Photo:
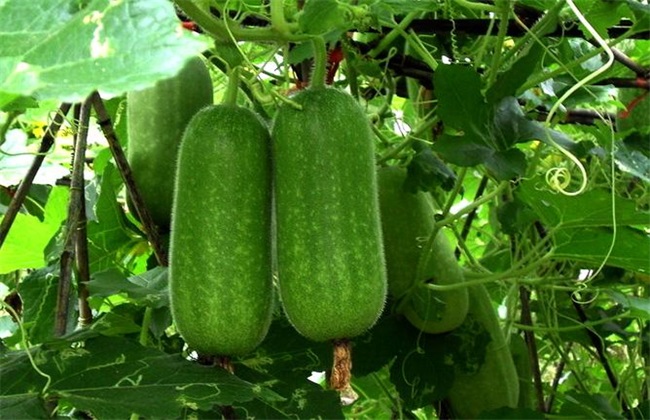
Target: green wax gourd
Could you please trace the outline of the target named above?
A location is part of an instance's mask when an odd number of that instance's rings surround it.
[[[170,224],[174,182],[174,174],[178,149],[184,131],[189,121],[200,109],[213,103],[213,87],[208,69],[198,56],[189,60],[182,70],[174,77],[157,82],[153,87],[138,91],[128,92],[127,97],[127,118],[128,140],[127,157],[138,189],[155,223],[164,232],[168,232]],[[129,206],[133,208],[130,199]]]
[[[277,229],[278,282],[282,305],[289,320],[302,335],[315,341],[349,338],[359,335],[375,324],[383,309],[387,289],[382,247],[374,156],[374,138],[365,113],[351,96],[333,88],[309,88],[290,98],[303,109],[285,103],[277,112],[272,131]]]
[[[398,301],[397,307],[413,325],[427,333],[441,333],[449,331],[461,325],[468,313],[468,294],[465,287],[447,291],[439,291],[428,288],[426,283],[441,285],[453,285],[464,281],[464,277],[447,238],[442,231],[438,232],[434,240],[427,264],[420,279],[416,278],[419,259],[423,257],[423,249],[433,230],[435,213],[433,201],[429,195],[421,192],[414,194],[402,188],[407,175],[405,169],[394,167],[385,167],[378,170],[381,217],[388,278],[389,291]]]
[[[465,373],[457,369],[455,379],[447,397],[455,414],[459,418],[475,418],[482,412],[504,407],[516,408],[519,400],[519,379],[513,359],[498,320],[496,312],[493,308],[488,292],[483,285],[475,285],[468,288],[470,303],[468,315],[466,322],[475,322],[481,325],[490,335],[490,341],[487,345],[485,359],[482,365],[472,374]]]
[[[271,262],[271,180],[270,139],[267,126],[250,110],[232,105],[218,105],[205,108],[197,113],[188,126],[181,145],[178,162],[172,222],[170,258],[170,290],[172,315],[178,330],[190,347],[204,354],[226,356],[244,355],[254,349],[266,335],[271,321],[273,296]]]

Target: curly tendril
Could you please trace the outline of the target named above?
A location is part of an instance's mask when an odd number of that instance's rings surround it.
[[[587,20],[575,4],[573,0],[566,0],[572,11],[578,19],[606,53],[608,57],[608,61],[602,66],[579,81],[560,97],[552,107],[549,112],[545,122],[548,128],[551,124],[552,119],[567,98],[598,76],[610,68],[614,62],[614,55],[611,49],[604,40]],[[578,160],[576,156],[555,142],[547,131],[547,139],[552,144],[570,160],[576,165],[581,174],[581,186],[575,191],[569,191],[566,189],[570,180],[570,176],[567,170],[562,168],[553,168],[547,172],[546,178],[549,185],[557,191],[565,195],[572,196],[578,195],[585,191],[587,186],[588,178],[584,165]]]

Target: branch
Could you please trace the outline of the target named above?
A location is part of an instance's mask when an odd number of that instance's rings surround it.
[[[477,214],[478,208],[476,208],[469,213],[464,223],[461,233],[461,237],[462,241],[466,240],[468,236],[473,222]],[[487,186],[489,179],[485,174],[481,179],[481,180],[474,197],[474,201],[478,200],[483,194]],[[455,251],[455,255],[458,260],[461,254],[461,249],[459,245]]]
[[[83,327],[90,325],[93,318],[92,311],[88,303],[89,291],[86,284],[90,281],[89,255],[88,250],[87,224],[84,188],[80,190],[79,215],[79,219],[78,228],[75,235],[75,248],[77,275],[79,317],[78,321],[80,326]]]
[[[91,107],[91,101],[88,97],[81,106],[75,104],[75,118],[78,122],[78,127],[75,137],[74,155],[72,165],[72,173],[66,225],[64,231],[64,238],[63,251],[60,258],[60,275],[57,293],[57,302],[55,316],[55,336],[63,336],[67,330],[67,323],[70,307],[70,293],[72,280],[73,264],[75,256],[75,244],[83,206],[83,200],[85,156]]]
[[[45,158],[45,155],[54,144],[54,140],[71,106],[69,103],[62,103],[59,108],[52,121],[47,128],[40,145],[38,152],[27,173],[21,182],[12,199],[0,224],[0,248],[1,248],[16,217],[27,195],[37,173]]]
[[[542,413],[546,412],[545,407],[542,382],[537,348],[534,331],[530,330],[524,330],[525,341],[526,341],[535,388],[535,394],[537,405],[537,410]],[[530,293],[523,285],[520,288],[521,314],[521,323],[532,327],[532,319],[530,305]]]
[[[97,114],[98,123],[104,135],[107,140],[118,168],[122,176],[128,192],[133,202],[139,218],[142,222],[147,238],[151,245],[159,265],[162,266],[168,266],[168,258],[163,246],[158,230],[152,218],[136,185],[131,169],[115,132],[109,115],[105,107],[102,99],[98,92],[94,92],[91,96],[93,106]]]

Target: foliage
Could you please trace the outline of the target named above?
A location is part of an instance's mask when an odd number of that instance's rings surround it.
[[[378,324],[353,340],[353,388],[359,399],[345,407],[320,374],[332,366],[331,344],[308,341],[291,328],[276,301],[273,323],[264,342],[249,355],[233,359],[234,376],[186,347],[171,321],[167,273],[150,230],[127,210],[123,171],[100,129],[108,125],[96,107],[92,116],[84,165],[85,212],[75,213],[71,154],[83,131],[73,110],[67,115],[51,149],[38,150],[60,103],[78,103],[99,91],[120,144],[128,148],[125,94],[176,74],[189,59],[202,52],[215,83],[214,100],[223,98],[227,76],[237,66],[242,84],[239,103],[256,111],[269,125],[278,107],[306,84],[312,67],[322,64],[314,38],[326,42],[330,50],[325,80],[349,92],[364,108],[375,132],[376,165],[408,168],[407,189],[428,192],[437,203],[436,228],[445,228],[469,283],[486,285],[506,336],[525,335],[533,357],[534,405],[485,411],[479,418],[648,418],[650,243],[650,176],[649,121],[650,6],[639,0],[494,0],[350,1],[164,0],[7,0],[0,2],[0,210],[5,222],[32,161],[45,160],[0,247],[0,294],[4,301],[0,315],[0,416],[6,418],[81,417],[112,418],[140,417],[377,418],[431,418],[446,416],[447,395],[458,371],[471,371],[481,364],[490,338],[467,323],[446,334],[423,334],[394,311],[397,303],[389,298]],[[80,255],[68,239],[80,236],[75,220],[84,213],[89,277],[80,258],[70,272],[69,255]],[[92,313],[92,323],[76,325],[87,304]],[[63,287],[72,276],[72,291]]]

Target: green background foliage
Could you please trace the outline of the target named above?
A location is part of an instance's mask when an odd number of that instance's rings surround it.
[[[377,166],[398,165],[408,168],[407,188],[429,192],[438,206],[436,221],[454,245],[467,282],[486,284],[505,334],[533,337],[541,382],[535,384],[533,404],[481,413],[481,418],[649,418],[650,308],[650,155],[649,142],[650,6],[638,0],[573,0],[592,29],[580,22],[566,0],[504,0],[342,1],[168,0],[8,0],[0,2],[0,215],[6,214],[17,187],[29,168],[55,109],[63,102],[80,102],[97,90],[102,96],[121,145],[128,148],[125,94],[176,74],[190,57],[203,53],[215,83],[214,101],[221,102],[230,68],[241,66],[240,105],[252,108],[270,125],[278,107],[313,67],[312,37],[321,37],[332,47],[338,42],[344,58],[331,82],[357,99],[373,125]],[[389,300],[376,326],[353,340],[353,388],[360,398],[345,407],[317,373],[328,372],[332,363],[331,344],[310,342],[294,331],[276,301],[273,324],[264,342],[250,355],[232,360],[236,375],[200,362],[176,331],[169,310],[168,269],[157,262],[143,225],[127,211],[123,178],[93,115],[85,166],[85,197],[90,276],[87,286],[93,323],[78,327],[77,283],[68,296],[67,331],[60,337],[54,331],[68,216],[70,162],[77,123],[70,112],[0,250],[0,406],[1,418],[91,417],[102,418],[220,418],[228,405],[237,417],[280,418],[434,418],[445,415],[445,399],[458,370],[471,370],[483,361],[490,335],[468,323],[444,335],[423,334],[394,312],[396,302]],[[608,56],[594,39],[592,28],[632,62],[618,61],[598,75]],[[199,34],[182,28],[177,13],[202,28]],[[596,76],[565,99],[561,97],[588,76]],[[570,152],[584,168],[584,173],[563,151]],[[576,123],[576,110],[589,117]]]

